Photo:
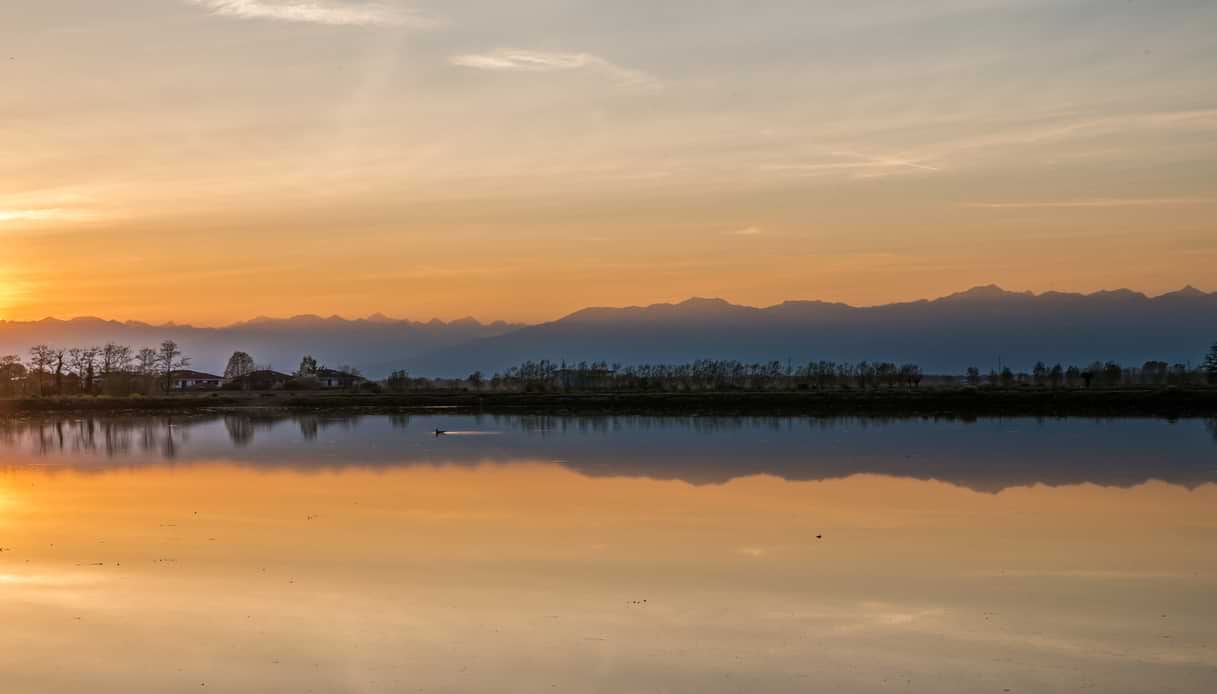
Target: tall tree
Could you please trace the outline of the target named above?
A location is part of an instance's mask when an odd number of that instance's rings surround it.
[[[107,377],[113,374],[125,372],[129,367],[133,358],[132,351],[129,346],[121,345],[112,342],[106,344],[100,349],[99,356],[100,373]]]
[[[302,377],[310,377],[316,375],[318,368],[318,364],[315,358],[310,355],[305,355],[302,359],[296,375]]]
[[[33,372],[37,389],[37,395],[42,395],[45,377],[53,360],[53,350],[47,344],[34,345],[30,350],[30,368]]]
[[[86,392],[93,393],[94,379],[96,373],[98,357],[100,349],[96,347],[91,347],[84,350],[83,358],[84,372],[84,387]]]
[[[98,348],[73,348],[68,351],[67,359],[70,372],[77,377],[78,387],[82,392],[91,392],[99,350]]]
[[[167,393],[171,389],[172,375],[174,371],[190,366],[190,358],[184,355],[175,341],[171,340],[164,340],[156,354],[156,362],[164,379],[164,388]]]
[[[1214,343],[1203,361],[1201,365],[1201,370],[1205,373],[1206,379],[1210,384],[1217,384],[1217,343]]]
[[[158,369],[158,354],[156,350],[146,347],[140,349],[136,357],[137,368],[139,373],[144,376],[155,376]]]
[[[248,375],[256,370],[255,362],[251,356],[245,352],[241,351],[237,351],[233,353],[228,362],[224,374],[225,379],[238,379]]]
[[[67,352],[63,349],[51,349],[51,364],[54,370],[56,395],[61,395],[63,392],[63,378],[67,356]]]
[[[77,377],[77,389],[84,390],[85,374],[87,363],[86,350],[81,348],[72,348],[68,350],[67,361],[70,373]]]
[[[968,367],[966,374],[966,381],[969,386],[978,386],[981,382],[981,377],[979,369],[973,365],[972,367]]]

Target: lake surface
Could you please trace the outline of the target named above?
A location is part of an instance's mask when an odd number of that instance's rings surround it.
[[[1217,692],[1217,425],[1205,420],[825,420],[752,418],[342,417],[211,417],[0,420],[0,690],[8,692],[605,692]]]

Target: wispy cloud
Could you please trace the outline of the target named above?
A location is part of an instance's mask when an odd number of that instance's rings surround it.
[[[377,2],[337,2],[329,0],[185,0],[191,4],[203,7],[216,15],[247,19],[259,19],[346,26],[387,26],[417,28],[430,28],[443,24],[440,20],[417,11],[393,7]]]
[[[761,168],[766,171],[812,174],[826,174],[836,171],[848,172],[855,178],[870,178],[916,171],[939,172],[940,168],[926,164],[919,160],[895,156],[875,156],[846,151],[830,152],[831,160],[800,163],[768,164]]]
[[[1033,145],[1043,145],[1074,140],[1097,139],[1107,137],[1126,137],[1139,132],[1190,133],[1206,133],[1217,129],[1217,109],[1205,109],[1107,115],[1094,117],[1085,117],[1072,113],[1047,114],[1033,119],[1028,123],[1011,127],[995,126],[978,135],[940,142],[928,147],[938,157],[945,157],[971,151]]]
[[[662,83],[655,77],[643,71],[621,66],[598,56],[586,53],[557,53],[520,50],[505,50],[482,54],[467,54],[454,56],[449,60],[453,65],[482,70],[508,72],[552,72],[586,70],[598,73],[623,86],[652,90],[662,89]]]
[[[750,227],[741,228],[726,232],[728,235],[737,236],[755,236],[763,234],[763,229],[757,226],[748,226]]]
[[[50,189],[4,195],[0,195],[0,225],[10,224],[54,222],[76,222],[100,220],[112,215],[113,210],[104,210],[97,206],[93,197],[74,190]]]
[[[29,222],[52,221],[81,221],[93,219],[93,215],[80,211],[55,208],[37,209],[8,209],[0,208],[0,223],[25,221]]]
[[[1114,198],[1048,201],[994,202],[976,202],[962,203],[962,207],[986,209],[1027,209],[1050,208],[1105,208],[1198,205],[1217,203],[1217,198],[1177,197],[1162,197],[1160,198]]]

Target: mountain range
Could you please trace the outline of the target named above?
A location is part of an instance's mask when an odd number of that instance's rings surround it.
[[[705,358],[804,363],[811,360],[914,362],[930,373],[960,373],[970,365],[986,370],[1003,365],[1026,371],[1037,361],[1084,364],[1109,359],[1132,365],[1153,359],[1176,363],[1197,363],[1217,337],[1217,296],[1191,287],[1154,297],[1126,289],[1088,294],[1011,292],[990,285],[936,299],[863,307],[817,301],[790,301],[764,308],[736,305],[720,299],[694,298],[681,303],[619,308],[587,308],[551,322],[529,326],[500,322],[485,324],[472,320],[421,323],[376,316],[356,320],[302,316],[286,319],[261,318],[218,328],[108,321],[92,318],[0,323],[0,354],[25,354],[30,345],[41,343],[66,346],[117,341],[142,347],[170,338],[180,343],[200,370],[220,370],[233,350],[249,351],[258,363],[287,371],[293,370],[304,352],[329,365],[350,364],[377,378],[399,368],[421,376],[463,376],[477,369],[489,374],[529,360],[602,361],[613,363],[676,363]]]
[[[434,320],[426,323],[391,319],[378,314],[367,318],[350,320],[335,316],[302,315],[284,319],[262,317],[218,328],[171,324],[154,325],[140,322],[123,322],[89,318],[62,320],[51,318],[28,322],[0,322],[0,354],[27,355],[30,345],[41,344],[63,347],[98,345],[111,342],[139,347],[156,346],[168,338],[176,341],[191,360],[191,368],[221,374],[230,355],[237,349],[251,354],[259,366],[286,372],[294,372],[304,354],[311,354],[322,364],[332,367],[352,365],[378,377],[375,365],[394,359],[408,359],[478,339],[504,334],[523,326],[501,322],[483,324],[471,318],[448,322]]]

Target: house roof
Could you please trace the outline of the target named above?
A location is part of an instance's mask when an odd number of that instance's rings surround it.
[[[315,376],[321,378],[349,378],[357,380],[364,380],[362,376],[360,376],[333,369],[325,368],[321,368],[316,371]]]
[[[171,372],[171,378],[177,379],[208,380],[224,380],[221,376],[190,370],[180,370]]]
[[[240,378],[253,379],[264,379],[287,380],[293,378],[290,375],[271,370],[257,370],[244,375]]]

